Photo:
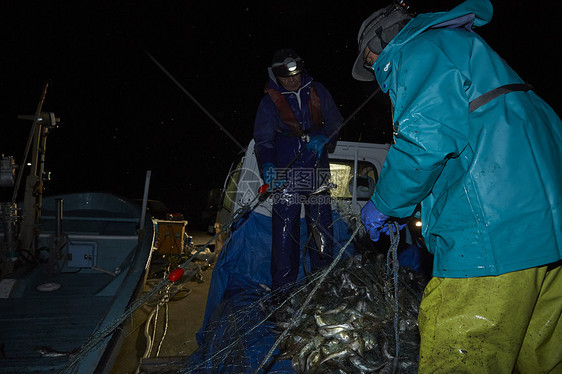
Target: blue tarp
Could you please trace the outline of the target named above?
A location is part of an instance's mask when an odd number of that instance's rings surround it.
[[[265,316],[257,304],[266,291],[259,284],[271,285],[270,265],[272,221],[270,217],[251,211],[237,226],[221,251],[214,268],[207,303],[203,326],[197,334],[198,350],[189,357],[189,372],[249,372],[257,368],[278,337],[272,330],[273,324],[269,322],[261,323]],[[350,229],[337,213],[333,212],[334,232],[335,243],[334,257],[352,236]],[[290,361],[284,360],[275,363],[269,372],[293,372]],[[301,218],[301,229],[300,240],[302,249],[308,238],[305,220]],[[355,250],[351,244],[346,250],[346,254],[355,255]],[[305,276],[301,265],[299,280]],[[235,323],[241,327],[233,330]]]

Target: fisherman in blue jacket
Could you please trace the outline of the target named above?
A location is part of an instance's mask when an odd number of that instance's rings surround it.
[[[268,69],[269,79],[265,87],[265,95],[258,106],[254,128],[255,151],[264,181],[273,191],[271,267],[272,281],[272,291],[284,289],[297,280],[300,260],[300,220],[301,206],[304,205],[307,228],[313,235],[307,249],[312,273],[330,264],[333,258],[333,244],[332,215],[328,192],[315,193],[329,180],[329,164],[327,152],[335,147],[342,118],[329,91],[321,83],[314,81],[304,68],[304,62],[293,49],[281,49],[274,54],[272,64]]]
[[[423,234],[428,249],[434,256],[433,277],[427,286],[419,309],[420,349],[419,373],[513,373],[562,372],[562,178],[562,123],[556,113],[472,29],[490,22],[493,5],[487,0],[468,0],[447,12],[411,15],[403,3],[394,4],[377,11],[364,21],[358,34],[359,54],[352,71],[354,78],[364,81],[376,79],[382,91],[389,95],[393,106],[394,143],[390,149],[371,200],[362,211],[362,220],[373,241],[389,230],[388,221],[410,216],[421,202]]]

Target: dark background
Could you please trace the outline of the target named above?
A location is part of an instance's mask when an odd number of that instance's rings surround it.
[[[147,51],[244,147],[251,139],[255,111],[262,96],[272,55],[278,48],[291,47],[301,55],[310,74],[329,88],[345,119],[351,115],[376,87],[376,83],[356,82],[349,73],[357,53],[356,36],[362,20],[389,1],[329,2],[304,0],[297,2],[249,1],[98,1],[94,2],[53,0],[40,2],[2,2],[0,18],[2,78],[0,91],[2,132],[0,136],[0,153],[14,156],[17,164],[21,162],[32,121],[17,120],[17,114],[34,114],[45,82],[50,82],[43,110],[53,112],[61,119],[60,127],[52,131],[47,140],[46,169],[52,172],[52,180],[46,183],[45,195],[76,191],[107,191],[133,198],[142,198],[146,171],[152,170],[149,198],[163,201],[171,210],[181,213],[197,227],[210,189],[222,187],[231,163],[241,150],[148,56]],[[494,16],[490,24],[477,30],[500,55],[560,114],[559,100],[560,74],[555,54],[559,52],[558,13],[537,1],[494,1]],[[387,96],[380,94],[351,119],[342,131],[340,139],[386,143],[391,141],[391,122]],[[448,11],[461,1],[411,1],[419,12]]]

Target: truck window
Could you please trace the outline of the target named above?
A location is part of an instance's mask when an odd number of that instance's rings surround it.
[[[240,176],[240,168],[242,167],[243,159],[238,162],[237,166],[233,169],[229,175],[226,187],[223,198],[222,207],[226,209],[227,211],[232,212],[233,210],[235,200],[236,201],[238,189],[238,184]]]
[[[338,186],[330,191],[333,198],[348,199],[352,199],[354,162],[353,160],[330,160],[331,181]],[[357,171],[356,194],[357,200],[368,200],[372,195],[378,177],[378,173],[375,166],[371,163],[366,161],[359,161]]]

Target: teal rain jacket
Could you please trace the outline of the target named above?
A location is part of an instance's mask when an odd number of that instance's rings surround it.
[[[490,22],[493,6],[486,0],[469,0],[448,12],[420,14],[409,22],[382,52],[373,67],[381,89],[389,94],[394,107],[395,142],[390,149],[372,199],[376,207],[385,214],[397,217],[409,217],[421,201],[423,233],[429,251],[434,254],[433,276],[441,277],[468,277],[496,275],[553,262],[561,258],[562,226],[562,124],[556,112],[532,91],[511,92],[498,97],[469,114],[469,101],[499,86],[524,82],[471,28]]]

